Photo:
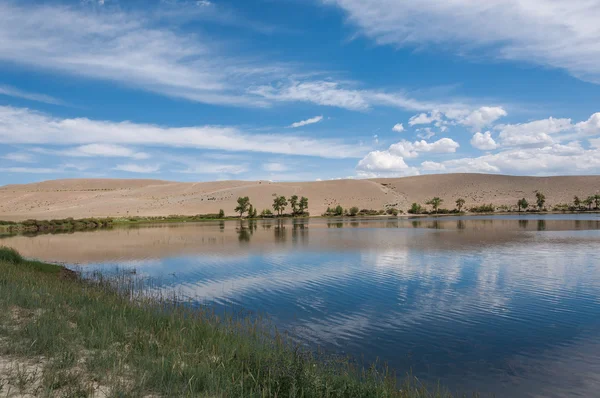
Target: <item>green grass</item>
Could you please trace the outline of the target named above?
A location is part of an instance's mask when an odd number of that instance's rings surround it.
[[[220,319],[210,312],[164,298],[133,295],[127,278],[82,280],[59,266],[24,260],[15,250],[0,247],[0,357],[11,358],[19,365],[35,360],[43,365],[41,371],[33,375],[16,365],[12,378],[0,376],[0,396],[7,385],[43,396],[89,396],[101,389],[112,397],[164,396],[223,397],[451,397],[440,389],[429,391],[414,378],[408,378],[399,386],[396,376],[382,365],[362,369],[349,360],[312,353],[294,346],[279,334],[268,331],[260,322],[247,319]]]

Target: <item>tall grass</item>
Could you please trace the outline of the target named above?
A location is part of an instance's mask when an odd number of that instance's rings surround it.
[[[45,358],[43,369],[35,386],[40,395],[90,396],[103,389],[108,396],[137,396],[288,397],[451,397],[440,389],[429,391],[412,377],[400,385],[395,374],[383,366],[359,367],[349,360],[318,355],[294,346],[280,335],[267,332],[258,321],[247,319],[220,319],[211,313],[164,297],[147,297],[124,294],[129,288],[117,280],[100,278],[90,281],[65,276],[65,271],[60,266],[27,261],[13,250],[0,247],[0,341],[10,342],[0,346],[0,354],[14,358]]]

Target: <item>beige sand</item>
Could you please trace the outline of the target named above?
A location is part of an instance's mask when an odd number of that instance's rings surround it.
[[[422,203],[435,195],[445,200],[441,207],[454,208],[454,201],[460,197],[466,199],[466,207],[488,203],[514,206],[519,198],[525,197],[533,204],[536,189],[546,194],[548,207],[560,203],[572,202],[574,195],[585,197],[600,192],[600,176],[530,177],[523,177],[477,174],[442,174],[390,179],[356,180],[343,180],[293,183],[230,181],[195,183],[184,183],[153,180],[83,179],[47,181],[33,184],[4,186],[0,188],[0,219],[7,220],[98,217],[109,216],[126,216],[191,215],[205,213],[216,213],[222,208],[227,215],[233,215],[238,196],[248,196],[259,211],[271,207],[273,195],[296,195],[309,197],[309,210],[312,215],[321,215],[328,206],[341,205],[346,208],[353,206],[369,209],[382,209],[386,206],[393,206],[406,211],[413,202]]]

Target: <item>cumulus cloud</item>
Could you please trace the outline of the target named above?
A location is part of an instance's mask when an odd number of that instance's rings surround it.
[[[559,144],[550,145],[545,147],[535,148],[510,149],[496,153],[473,158],[463,158],[450,160],[439,163],[439,167],[448,172],[475,172],[535,175],[584,174],[595,173],[600,167],[600,149],[596,148],[585,150],[576,141],[565,145]]]
[[[420,2],[384,0],[321,0],[325,3],[337,5],[345,11],[352,22],[366,35],[382,45],[421,47],[426,46],[438,46],[446,50],[453,49],[460,54],[469,54],[478,50],[478,55],[508,60],[517,60],[564,69],[580,78],[600,83],[600,30],[596,28],[600,19],[600,8],[596,0],[573,0],[568,2],[552,0],[514,0],[508,3],[504,0],[492,0],[476,3],[470,0],[458,0],[447,2],[428,0]]]
[[[392,130],[399,133],[404,131],[405,129],[402,123],[399,123],[393,126]]]
[[[497,145],[495,141],[492,137],[490,131],[483,133],[478,132],[474,134],[470,142],[473,147],[482,150],[492,150],[497,148]]]
[[[502,117],[507,116],[507,112],[501,107],[481,107],[475,110],[463,118],[457,119],[458,123],[467,126],[474,128],[476,130],[480,129],[491,124],[497,120]]]
[[[389,151],[392,153],[405,158],[416,158],[420,152],[439,153],[454,153],[460,145],[455,141],[449,138],[443,138],[439,140],[431,143],[424,140],[412,142],[404,140],[390,146]]]
[[[388,150],[382,151],[373,151],[367,154],[358,164],[356,168],[359,176],[365,178],[390,176],[413,175],[418,174],[418,168],[407,166],[405,159],[415,158],[419,156],[419,153],[454,153],[459,146],[459,144],[449,138],[443,138],[435,142],[429,143],[423,140],[419,141],[411,142],[404,140],[390,146]]]
[[[367,178],[386,176],[413,175],[418,173],[416,169],[407,165],[402,157],[393,154],[388,151],[372,151],[359,161],[356,169],[360,177]]]
[[[414,116],[410,118],[409,123],[410,126],[420,125],[423,124],[430,124],[436,121],[440,121],[442,116],[442,114],[438,111],[433,111],[428,114],[426,113],[422,113]]]
[[[570,119],[557,119],[550,117],[550,118],[527,123],[495,126],[495,130],[499,131],[499,138],[501,146],[544,146],[553,144],[554,140],[551,135],[571,130],[573,126]]]
[[[250,134],[235,127],[215,126],[181,127],[176,128],[147,124],[139,124],[128,122],[98,121],[85,118],[65,119],[56,118],[24,108],[0,107],[0,143],[38,145],[42,144],[61,145],[82,145],[75,152],[91,154],[108,153],[115,150],[124,150],[114,145],[156,146],[211,149],[230,151],[245,151],[275,153],[290,155],[302,155],[329,158],[343,158],[362,157],[368,148],[344,143],[337,140],[308,138],[282,134]],[[129,153],[125,151],[120,154]]]
[[[494,107],[484,106],[472,110],[465,107],[449,107],[445,110],[435,109],[427,113],[420,113],[410,118],[409,125],[424,125],[433,124],[444,133],[450,125],[460,125],[469,127],[474,130],[478,130],[491,124],[502,117],[507,116],[507,112],[501,107]]]
[[[309,119],[297,122],[294,123],[289,126],[291,128],[295,128],[302,127],[307,125],[314,124],[321,122],[323,120],[323,116],[315,116],[317,117],[309,118]]]

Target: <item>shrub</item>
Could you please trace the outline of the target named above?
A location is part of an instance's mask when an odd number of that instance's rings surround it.
[[[349,215],[352,216],[356,216],[359,212],[359,208],[355,206],[349,209]]]
[[[386,212],[388,215],[392,215],[397,216],[398,214],[398,210],[395,208],[388,208],[386,211]]]
[[[479,213],[491,213],[495,211],[495,207],[491,204],[484,204],[484,205],[473,207],[469,210],[470,212]]]

